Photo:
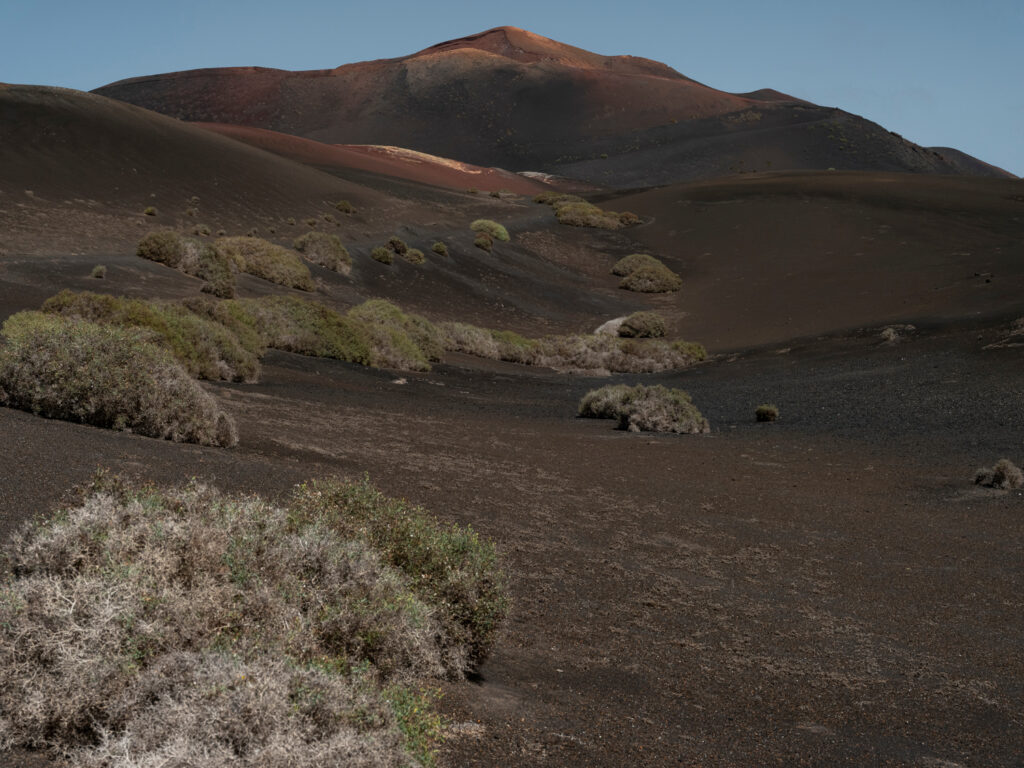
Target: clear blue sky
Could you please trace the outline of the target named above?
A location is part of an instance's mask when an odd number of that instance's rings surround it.
[[[58,85],[86,90],[126,77],[199,67],[253,65],[293,69],[328,68],[355,61],[404,55],[445,40],[508,24],[603,54],[631,54],[659,60],[712,87],[737,92],[768,86],[823,105],[837,106],[877,122],[925,146],[953,146],[1024,177],[1024,0],[865,0],[837,3],[828,0],[691,2],[687,0],[542,0],[487,3],[476,0],[361,0],[288,0],[143,2],[123,0],[0,0],[0,82]]]

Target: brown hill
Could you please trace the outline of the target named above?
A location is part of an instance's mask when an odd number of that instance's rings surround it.
[[[801,169],[898,170],[945,173],[992,173],[991,169],[927,151],[859,117],[805,103],[770,89],[734,95],[705,86],[658,62],[627,56],[604,57],[512,27],[502,27],[444,43],[405,57],[357,63],[332,69],[298,72],[248,67],[197,70],[134,78],[104,86],[95,92],[187,120],[262,128],[333,144],[370,144],[399,146],[484,166],[554,172],[607,186],[645,186],[746,170]]]

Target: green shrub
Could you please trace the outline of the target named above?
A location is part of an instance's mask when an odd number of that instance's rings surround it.
[[[161,263],[177,269],[182,260],[184,251],[184,238],[177,232],[170,230],[156,230],[145,235],[139,242],[136,249],[136,254],[140,257]]]
[[[308,268],[302,262],[298,255],[291,251],[262,239],[253,237],[227,237],[216,240],[213,245],[217,252],[234,264],[238,270],[283,286],[309,291],[313,291],[315,286]]]
[[[493,245],[493,240],[491,236],[485,232],[479,232],[474,239],[474,246],[487,252],[491,252]]]
[[[408,249],[408,245],[400,238],[396,236],[391,236],[385,246],[397,255],[405,255]]]
[[[394,255],[392,251],[385,247],[378,246],[371,250],[371,258],[383,264],[390,265],[393,263]]]
[[[669,389],[659,385],[648,387],[644,385],[610,385],[588,392],[580,402],[578,416],[593,418],[612,418],[618,420],[618,428],[636,432],[645,431],[697,434],[711,431],[708,423],[693,404],[689,394],[679,389]]]
[[[757,422],[773,422],[777,420],[779,416],[779,411],[778,407],[772,404],[762,404],[757,407],[755,411],[755,417]]]
[[[617,261],[611,270],[611,274],[622,277],[626,276],[643,267],[663,265],[660,260],[647,254],[632,254]]]
[[[1006,458],[1000,460],[991,468],[983,468],[978,470],[975,477],[975,483],[989,487],[1001,489],[1016,489],[1024,486],[1024,473],[1021,468]]]
[[[508,606],[503,575],[497,566],[494,546],[481,540],[471,528],[441,524],[420,508],[399,500],[387,498],[365,480],[361,483],[317,482],[299,487],[290,503],[293,517],[299,524],[312,520],[321,520],[346,538],[357,536],[366,540],[382,555],[384,562],[408,574],[410,588],[426,603],[437,608],[439,619],[448,639],[468,649],[467,663],[472,666],[485,659],[494,642],[496,631],[506,615]]]
[[[347,200],[340,200],[335,204],[335,208],[340,212],[344,214],[351,214],[355,213],[355,209],[351,203]]]
[[[90,322],[149,331],[192,376],[213,380],[256,381],[260,370],[258,359],[261,353],[245,348],[236,335],[218,323],[195,314],[182,305],[169,302],[148,301],[88,292],[75,293],[65,290],[45,302],[41,308],[44,313],[85,320]]]
[[[484,656],[508,607],[493,547],[467,528],[440,524],[424,511],[378,493],[370,484],[329,480],[298,487],[286,509],[253,497],[228,497],[198,485],[162,491],[129,487],[101,479],[78,505],[15,537],[0,579],[0,660],[6,673],[0,701],[8,743],[75,755],[74,763],[89,768],[166,764],[216,766],[411,765],[431,765],[440,728],[428,698],[411,690],[415,681],[464,673]]]
[[[554,212],[560,224],[615,230],[623,226],[618,213],[603,210],[597,206],[587,202],[562,202],[554,204]]]
[[[485,233],[495,240],[503,242],[508,242],[510,238],[508,231],[504,226],[492,220],[484,219],[477,219],[470,224],[470,230],[480,233]]]
[[[626,318],[618,328],[618,336],[626,338],[657,338],[664,337],[667,330],[665,320],[660,314],[650,311],[641,311],[632,314]]]
[[[436,254],[445,257],[449,256],[449,250],[446,244],[442,241],[436,241],[432,246],[431,250]]]
[[[678,275],[662,264],[658,266],[650,266],[642,267],[632,272],[620,281],[619,287],[629,291],[648,293],[660,293],[678,291],[682,285],[682,280]]]
[[[90,277],[96,279],[104,279],[106,276],[107,268],[103,265],[95,265],[90,273]]]
[[[369,363],[375,367],[430,371],[430,362],[441,360],[444,350],[443,335],[432,323],[419,316],[405,313],[395,305],[383,299],[373,299],[353,308],[347,314],[348,319],[362,324],[370,340],[371,354]]]
[[[156,216],[158,212],[155,206],[148,206],[143,210],[143,214],[147,216]]]
[[[350,273],[352,261],[349,253],[337,235],[314,231],[303,234],[293,242],[293,247],[311,261],[333,271],[346,275]]]
[[[0,347],[0,404],[44,416],[177,441],[230,447],[238,443],[234,422],[205,390],[145,331],[87,322],[76,318],[61,317],[35,312],[21,312],[7,319],[2,328],[3,343]]]
[[[410,248],[402,257],[410,264],[420,265],[426,263],[426,258],[422,250],[414,248]]]

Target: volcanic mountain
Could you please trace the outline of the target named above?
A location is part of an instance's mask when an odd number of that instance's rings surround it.
[[[734,95],[701,84],[660,63],[631,56],[602,56],[512,27],[502,27],[439,44],[409,56],[350,64],[331,69],[298,72],[252,67],[204,69],[132,78],[98,88],[98,93],[189,121],[220,123],[272,130],[326,143],[394,145],[480,165],[550,172],[612,187],[637,187],[755,170],[806,169],[875,170],[994,175],[1002,173],[959,154],[922,148],[871,122],[837,109],[817,106],[769,89]]]

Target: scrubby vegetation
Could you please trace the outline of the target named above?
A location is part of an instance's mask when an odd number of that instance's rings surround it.
[[[620,288],[638,292],[651,293],[670,292],[678,290],[682,285],[681,278],[656,258],[646,254],[633,254],[620,259],[611,269],[612,274],[624,277],[620,284]]]
[[[14,538],[0,576],[0,703],[4,738],[10,745],[46,748],[85,768],[132,768],[139,765],[360,766],[432,765],[439,724],[416,687],[431,678],[459,676],[483,659],[507,610],[504,582],[493,547],[467,528],[439,523],[425,511],[380,494],[367,481],[351,483],[330,480],[298,487],[286,507],[273,506],[256,497],[228,497],[198,485],[165,491],[132,488],[101,478],[78,504]]]
[[[333,271],[346,275],[350,273],[352,262],[351,256],[337,235],[314,231],[310,231],[295,239],[293,247],[311,261]]]
[[[90,273],[90,277],[94,279],[105,279],[107,271],[107,268],[103,265],[95,265]]]
[[[182,442],[193,442],[209,445],[232,446],[238,442],[234,422],[168,352],[152,340],[154,336],[138,329],[93,323],[74,317],[64,317],[35,312],[21,312],[7,319],[0,333],[0,404],[45,416]]]
[[[362,324],[370,340],[371,364],[378,367],[430,371],[430,363],[441,359],[444,351],[443,335],[438,328],[422,317],[404,312],[393,304],[381,299],[367,301],[349,311],[348,318]]]
[[[388,241],[386,247],[391,250],[394,254],[403,255],[407,252],[408,246],[403,239],[396,236],[391,236]]]
[[[560,223],[568,225],[615,230],[638,223],[640,218],[635,214],[630,212],[619,213],[602,209],[578,196],[553,192],[547,192],[535,196],[534,202],[550,205]]]
[[[1010,460],[1004,458],[998,461],[993,467],[979,469],[975,476],[975,483],[983,486],[1001,489],[1017,489],[1024,486],[1024,471]]]
[[[617,332],[620,337],[629,338],[660,338],[665,336],[667,330],[665,320],[660,314],[650,311],[640,311],[627,316],[619,326]]]
[[[706,358],[706,353],[702,345],[690,342],[654,339],[642,341],[602,334],[552,336],[535,339],[527,338],[513,332],[490,330],[462,323],[448,323],[439,324],[447,350],[489,358],[530,365],[544,366],[563,371],[617,372],[641,373],[683,368]]]
[[[205,281],[202,290],[220,297],[229,298],[234,295],[235,285],[235,276],[232,263],[226,255],[215,248],[171,230],[159,230],[148,234],[139,241],[136,251],[138,256],[161,263],[185,273],[199,278]]]
[[[373,248],[371,251],[371,258],[379,262],[388,265],[392,265],[394,258],[394,253],[388,248],[379,246]]]
[[[504,242],[508,242],[510,238],[508,231],[504,226],[492,220],[486,219],[477,219],[470,224],[470,230],[480,233],[486,233],[493,240]]]
[[[693,404],[689,394],[679,389],[670,389],[659,385],[650,387],[643,385],[630,386],[621,384],[607,386],[588,392],[580,401],[578,415],[582,417],[617,419],[618,428],[635,432],[646,431],[696,434],[710,432],[710,427],[707,421]]]
[[[344,214],[351,214],[355,213],[355,209],[353,205],[347,200],[340,200],[335,203],[335,209]]]
[[[779,408],[773,404],[762,404],[757,407],[755,411],[755,418],[757,422],[775,422],[779,417]]]
[[[147,216],[156,216],[158,212],[156,207],[152,206],[148,206],[143,210],[143,214]]]
[[[246,348],[234,334],[218,323],[196,315],[181,304],[133,299],[86,292],[75,293],[66,290],[44,302],[42,309],[44,313],[109,325],[147,331],[152,341],[160,344],[193,376],[212,380],[255,381],[259,374],[258,354]]]
[[[479,232],[474,239],[474,246],[489,253],[492,249],[493,245],[493,239],[487,232]]]
[[[446,244],[442,241],[437,241],[432,245],[431,249],[435,254],[446,257],[449,255],[449,250]]]
[[[415,248],[409,248],[403,256],[406,261],[411,264],[420,265],[426,262],[426,258],[422,250]]]
[[[231,262],[238,270],[283,286],[312,291],[316,288],[309,270],[296,253],[262,239],[253,237],[225,237],[214,241],[214,248]]]

